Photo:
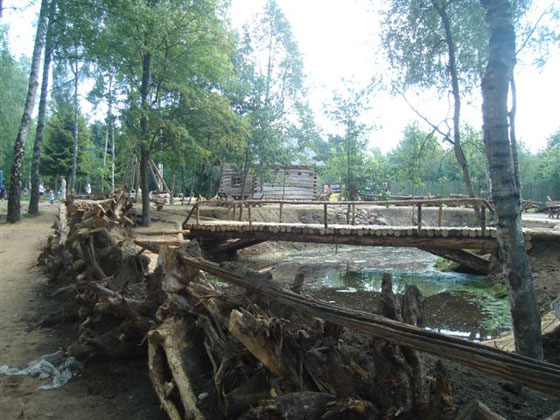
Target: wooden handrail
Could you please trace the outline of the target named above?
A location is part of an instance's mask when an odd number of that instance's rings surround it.
[[[356,206],[370,206],[374,205],[393,206],[398,206],[417,207],[418,217],[418,230],[422,230],[422,206],[435,206],[439,207],[438,221],[438,226],[441,226],[442,220],[442,209],[444,205],[450,205],[457,204],[481,206],[483,215],[481,222],[481,226],[484,230],[486,226],[485,213],[487,207],[492,214],[495,210],[487,199],[479,198],[450,198],[446,199],[423,199],[403,200],[381,201],[375,203],[364,201],[346,201],[332,202],[328,201],[290,200],[241,200],[228,202],[228,209],[226,215],[233,208],[234,219],[236,206],[247,206],[248,210],[248,214],[250,225],[252,222],[251,206],[270,204],[280,204],[280,223],[282,223],[283,210],[285,205],[303,205],[324,206],[324,226],[328,227],[327,216],[327,210],[328,206],[347,206],[347,224],[355,225],[355,213]],[[200,205],[221,204],[225,202],[214,200],[204,200],[196,202],[183,223],[183,229],[194,212],[196,212],[197,220],[199,224]]]

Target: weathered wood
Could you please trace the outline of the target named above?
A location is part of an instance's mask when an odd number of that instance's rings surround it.
[[[265,327],[259,326],[259,320],[247,312],[243,312],[234,309],[231,312],[228,325],[229,332],[241,342],[249,351],[254,356],[261,361],[268,370],[278,376],[283,376],[285,372],[284,369],[284,363],[281,356],[281,343],[276,343],[269,337],[263,334],[259,334],[259,331],[264,332],[268,331]]]
[[[204,416],[196,406],[197,399],[193,391],[186,364],[183,359],[184,348],[189,345],[189,339],[186,334],[187,328],[181,321],[173,319],[167,319],[160,327],[148,333],[148,362],[150,378],[162,407],[166,412],[171,420],[182,420],[186,419],[203,420]],[[176,388],[182,404],[182,411],[170,397]],[[185,413],[181,417],[181,411]]]
[[[426,330],[373,314],[349,309],[293,293],[267,283],[255,282],[223,270],[216,264],[201,259],[180,256],[181,263],[205,271],[233,284],[264,295],[271,299],[329,321],[362,331],[415,350],[431,353],[444,358],[455,361],[495,376],[553,395],[560,396],[560,366],[550,364],[513,353],[508,353],[466,340]]]
[[[247,240],[252,239],[260,242],[271,241],[309,242],[318,243],[369,246],[392,246],[438,248],[471,249],[490,250],[496,248],[496,242],[493,238],[479,237],[472,238],[456,236],[454,231],[448,230],[448,237],[406,236],[388,236],[388,229],[380,229],[381,237],[375,234],[359,235],[352,230],[338,227],[331,232],[322,232],[323,228],[313,227],[292,226],[289,231],[281,232],[280,225],[268,224],[265,232],[254,228],[258,227],[254,223],[251,230],[238,228],[217,232],[212,232],[198,226],[190,226],[189,238],[198,237],[202,238],[209,237],[221,237],[225,240],[234,238]]]
[[[442,227],[443,225],[443,206],[440,204],[438,207],[438,227]],[[482,205],[483,209],[485,209],[484,205],[483,207]]]
[[[464,250],[462,249],[453,249],[431,248],[422,247],[421,249],[425,251],[444,258],[448,259],[482,274],[488,274],[490,271],[490,261],[485,258]]]
[[[493,411],[484,404],[477,400],[474,400],[463,408],[459,413],[456,418],[456,420],[508,420]]]

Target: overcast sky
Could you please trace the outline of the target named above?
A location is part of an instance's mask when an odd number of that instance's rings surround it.
[[[378,2],[363,0],[276,0],[290,24],[303,56],[309,91],[308,97],[317,119],[325,134],[333,128],[324,114],[323,105],[329,100],[333,91],[342,88],[341,79],[352,79],[359,85],[367,85],[372,77],[384,72],[385,64],[380,60],[379,47],[379,19],[371,5]],[[560,72],[560,54],[556,51],[543,69],[537,70],[520,62],[517,67],[518,111],[517,116],[517,135],[531,151],[535,152],[545,147],[547,137],[560,128],[560,116],[557,100],[560,96],[560,84],[557,79]],[[402,136],[403,129],[406,124],[418,119],[402,99],[390,97],[387,93],[374,93],[370,99],[371,111],[367,114],[368,122],[380,127],[370,135],[370,147],[377,147],[386,152],[395,147]],[[10,47],[16,55],[31,55],[38,6],[34,6],[23,12],[14,13],[8,9],[3,17],[3,23],[10,24]],[[231,20],[233,28],[240,28],[244,23],[251,22],[255,14],[264,8],[265,0],[232,0]],[[442,121],[448,109],[448,97],[440,99],[432,92],[424,95],[410,98],[413,103],[434,121]],[[467,98],[463,103],[463,120],[477,128],[481,127],[480,97],[478,93],[472,98]],[[538,0],[534,18],[554,0]],[[24,1],[6,0],[4,6],[21,5]]]

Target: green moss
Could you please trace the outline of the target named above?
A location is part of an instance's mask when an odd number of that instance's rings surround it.
[[[449,272],[456,271],[459,267],[460,265],[454,262],[441,257],[438,257],[435,262],[434,266],[438,271],[445,272]]]

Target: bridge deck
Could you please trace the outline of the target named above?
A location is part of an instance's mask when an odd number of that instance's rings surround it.
[[[405,246],[425,248],[442,248],[490,250],[497,247],[497,232],[495,228],[442,227],[427,227],[419,230],[416,226],[347,225],[330,225],[326,228],[319,224],[246,222],[218,220],[201,223],[188,224],[184,227],[190,230],[189,237],[200,237],[208,239],[242,239],[259,241],[285,241],[376,246]],[[547,240],[560,243],[560,232],[553,231],[546,229],[524,229],[524,238],[529,248],[532,241]]]

